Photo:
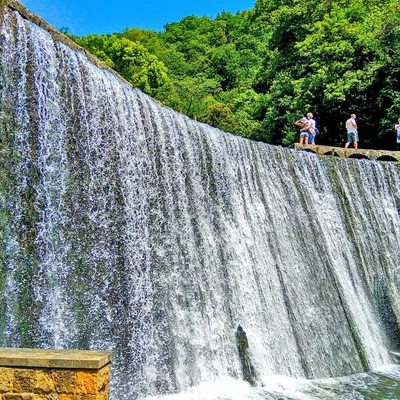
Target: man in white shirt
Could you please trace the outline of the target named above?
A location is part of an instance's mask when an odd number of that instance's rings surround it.
[[[347,137],[347,141],[345,145],[345,149],[346,147],[347,149],[351,142],[356,150],[358,147],[358,140],[359,142],[357,126],[355,119],[356,119],[356,115],[355,114],[351,114],[350,118],[346,121]]]

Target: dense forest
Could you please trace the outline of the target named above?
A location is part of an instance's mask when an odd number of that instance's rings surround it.
[[[299,140],[294,122],[308,112],[314,113],[320,132],[316,140],[317,144],[343,145],[346,140],[344,124],[350,113],[357,114],[360,136],[360,147],[394,149],[396,145],[395,123],[400,116],[400,2],[396,0],[257,0],[253,9],[234,14],[222,12],[215,18],[188,16],[177,22],[167,24],[162,32],[132,28],[110,35],[91,34],[80,38],[67,33],[71,38],[118,72],[134,86],[139,88],[162,103],[198,120],[235,134],[270,143],[287,146]]]

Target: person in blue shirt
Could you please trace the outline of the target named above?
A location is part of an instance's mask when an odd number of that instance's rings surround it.
[[[400,144],[400,119],[398,119],[398,123],[395,125],[395,129],[397,132],[397,144]]]

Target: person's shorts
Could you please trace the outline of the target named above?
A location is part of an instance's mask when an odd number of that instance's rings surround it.
[[[352,142],[350,143],[356,142],[360,141],[359,140],[357,131],[353,131],[355,132],[348,132],[347,138],[347,142]]]
[[[308,142],[309,144],[313,144],[314,143],[314,139],[315,139],[313,135],[310,133],[308,135]]]
[[[304,131],[305,132],[300,132],[300,137],[308,137],[308,132]]]

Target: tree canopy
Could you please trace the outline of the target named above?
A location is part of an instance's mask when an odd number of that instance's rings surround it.
[[[364,147],[390,149],[396,146],[394,124],[400,116],[400,3],[396,0],[256,0],[254,9],[232,14],[223,12],[215,18],[188,16],[177,22],[167,24],[163,32],[158,32],[133,28],[111,35],[68,36],[118,72],[134,86],[138,87],[161,102],[189,116],[235,134],[274,144],[289,145],[296,141],[298,136],[294,122],[308,112],[314,113],[321,134],[316,141],[321,144],[342,145],[346,140],[344,124],[351,112],[357,114],[360,133],[360,145]]]

